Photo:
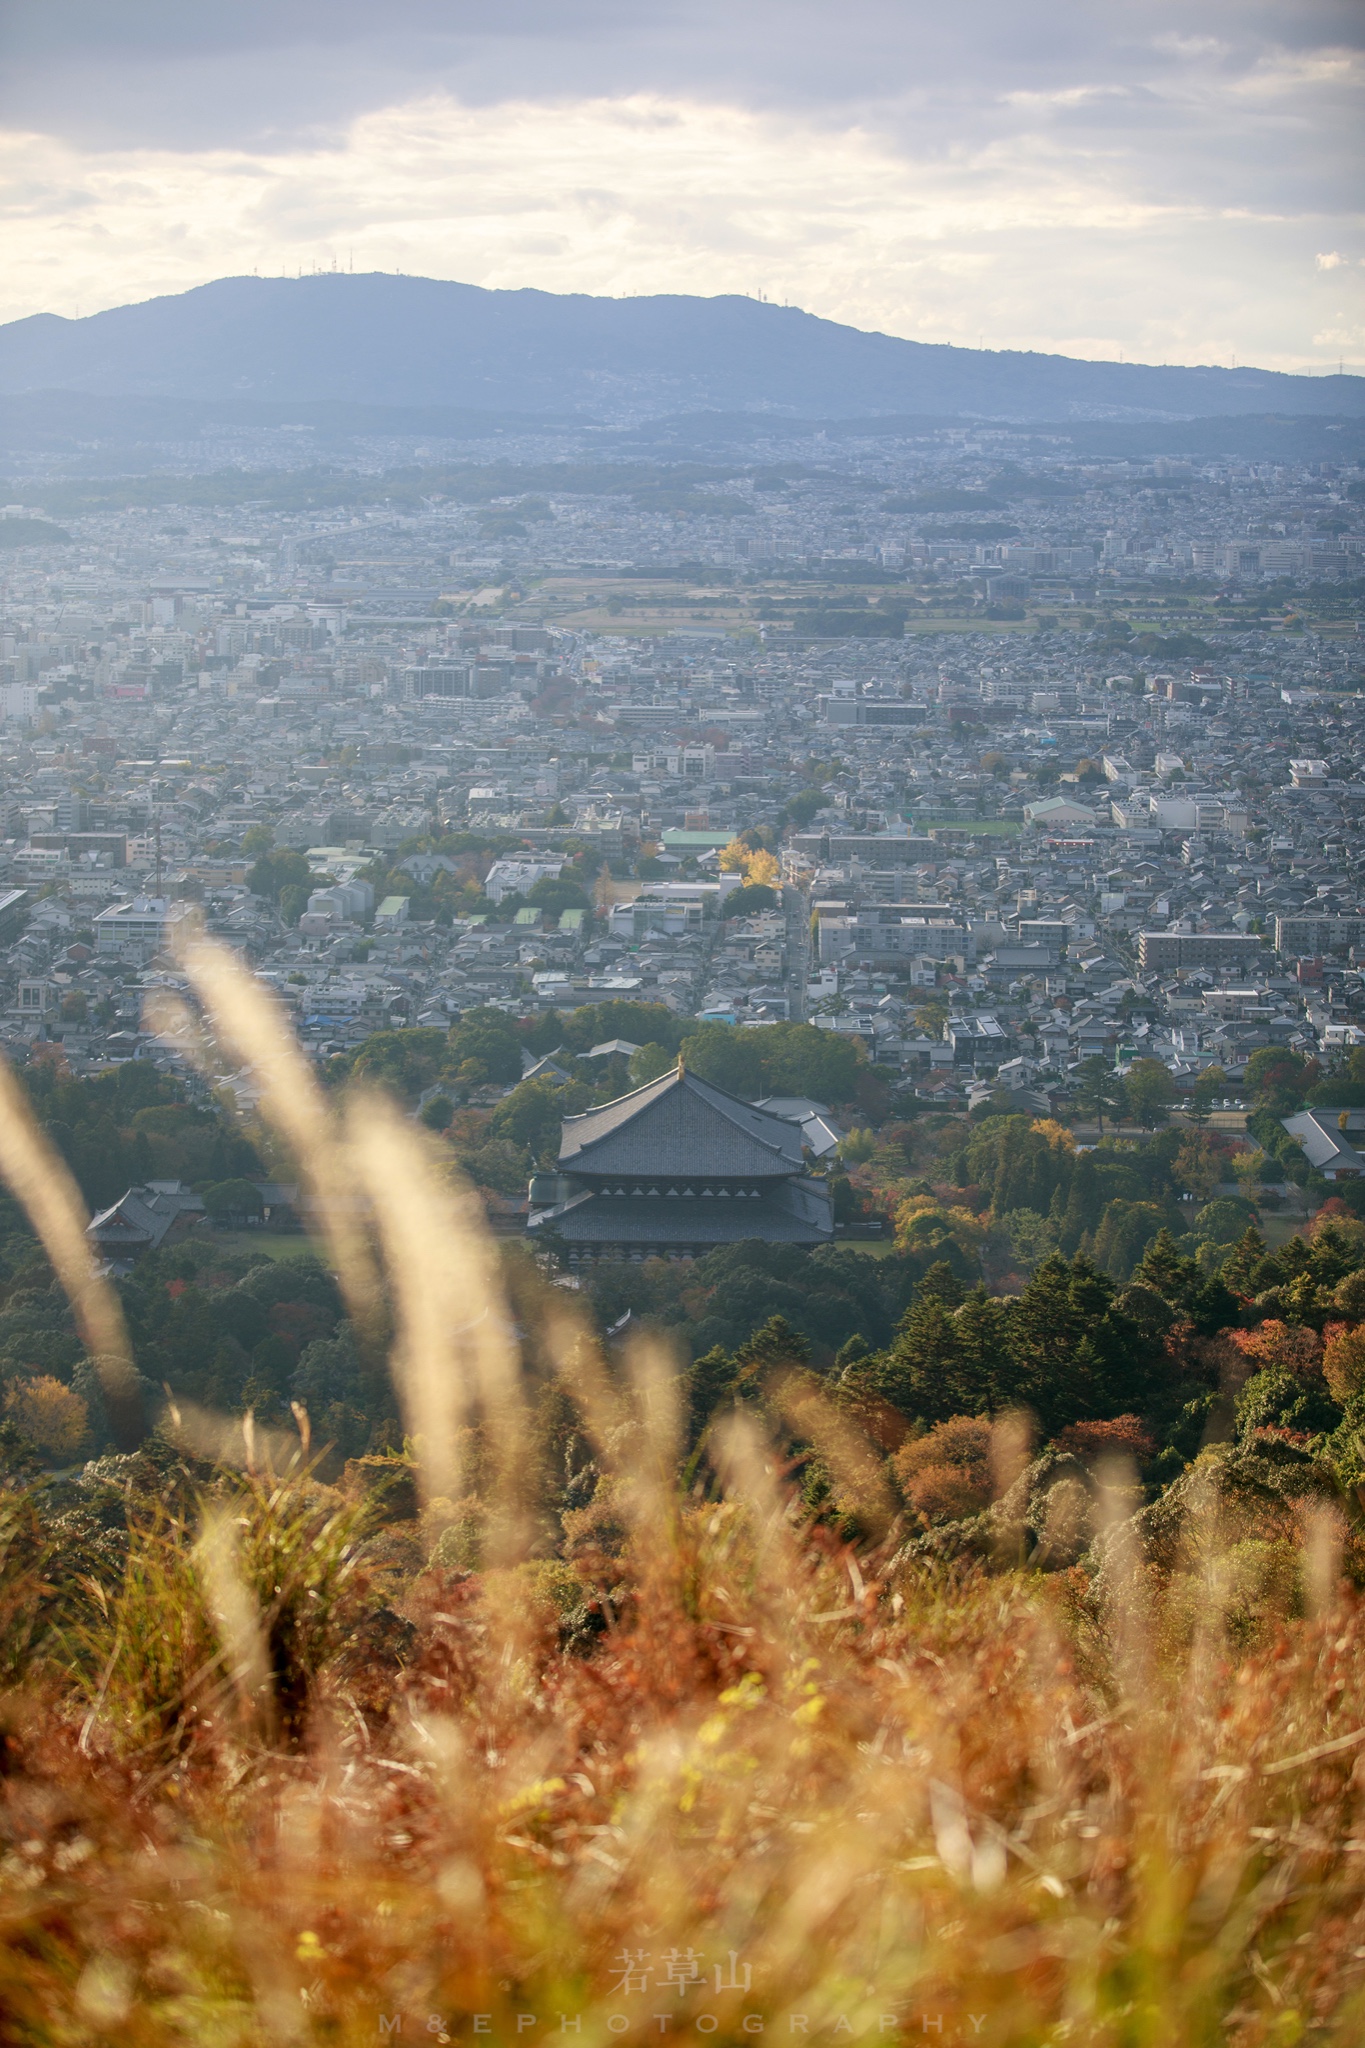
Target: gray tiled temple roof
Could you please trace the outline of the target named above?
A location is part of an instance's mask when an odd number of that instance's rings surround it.
[[[759,1197],[740,1200],[699,1196],[684,1198],[626,1199],[586,1193],[535,1219],[538,1227],[552,1228],[568,1247],[612,1244],[703,1249],[755,1239],[770,1242],[812,1243],[832,1239],[833,1229],[829,1195],[822,1182],[797,1179],[772,1188]]]
[[[668,1074],[611,1103],[563,1120],[559,1168],[577,1175],[687,1179],[770,1178],[802,1171],[802,1145],[800,1128],[740,1100],[680,1069]]]

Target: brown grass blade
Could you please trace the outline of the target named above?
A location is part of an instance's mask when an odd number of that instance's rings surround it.
[[[116,1441],[127,1448],[139,1440],[143,1429],[141,1390],[119,1300],[97,1267],[87,1233],[88,1217],[81,1194],[64,1160],[48,1142],[10,1065],[0,1055],[0,1172],[27,1214],[72,1305],[78,1331],[96,1369]]]
[[[208,1015],[219,1044],[252,1068],[261,1086],[261,1112],[288,1145],[322,1226],[336,1274],[353,1315],[365,1329],[373,1326],[378,1304],[375,1268],[357,1204],[344,1145],[339,1142],[336,1123],[306,1057],[293,1036],[275,1000],[230,949],[199,935],[187,944],[183,966]]]

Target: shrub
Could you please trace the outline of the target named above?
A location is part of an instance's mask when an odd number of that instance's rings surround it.
[[[768,884],[750,882],[731,892],[722,902],[721,915],[726,919],[751,915],[777,907],[780,899],[776,891]]]
[[[1277,1371],[1301,1379],[1318,1377],[1322,1363],[1322,1342],[1314,1330],[1271,1318],[1251,1330],[1228,1332],[1231,1340],[1256,1369]]]
[[[69,1464],[88,1451],[90,1440],[89,1416],[86,1403],[76,1392],[50,1375],[42,1375],[13,1384],[5,1399],[5,1415],[48,1461],[57,1465]]]
[[[1155,1440],[1148,1426],[1137,1415],[1125,1414],[1106,1420],[1081,1420],[1067,1426],[1054,1440],[1057,1449],[1071,1454],[1087,1463],[1097,1462],[1107,1456],[1129,1456],[1140,1464],[1150,1458],[1155,1450]]]
[[[906,1498],[926,1522],[958,1519],[981,1511],[991,1500],[989,1454],[991,1430],[989,1422],[979,1416],[955,1416],[903,1445],[892,1463]]]
[[[1348,1328],[1340,1325],[1327,1325],[1322,1362],[1323,1375],[1334,1398],[1343,1405],[1365,1387],[1365,1326]]]

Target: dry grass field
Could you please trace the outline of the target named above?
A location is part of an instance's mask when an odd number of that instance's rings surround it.
[[[510,1305],[474,1204],[381,1102],[324,1103],[262,994],[228,956],[202,945],[188,963],[203,1010],[162,1016],[183,1043],[255,1063],[266,1111],[325,1205],[331,1260],[369,1342],[388,1346],[409,1448],[325,1477],[302,1410],[292,1433],[167,1407],[152,1438],[106,1466],[82,1519],[16,1482],[0,1504],[0,2043],[53,2048],[468,2041],[963,2042],[994,2048],[1274,2048],[1365,2039],[1365,1623],[1347,1573],[1359,1540],[1349,1514],[1325,1508],[1268,1531],[1196,1477],[1150,1544],[1121,1464],[1065,1510],[1086,1521],[1087,1564],[1052,1570],[1011,1509],[1021,1438],[1008,1416],[991,1433],[994,1549],[965,1561],[909,1523],[875,1444],[807,1384],[775,1382],[682,1464],[676,1381],[661,1357],[604,1358],[559,1289]],[[0,1158],[68,1288],[113,1405],[140,1399],[114,1295],[90,1272],[73,1188],[10,1100]],[[819,1455],[829,1488],[814,1506],[792,1464],[796,1440]]]

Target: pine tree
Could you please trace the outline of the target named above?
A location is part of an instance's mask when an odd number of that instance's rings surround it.
[[[1197,1261],[1182,1257],[1170,1229],[1164,1226],[1147,1247],[1132,1276],[1136,1280],[1153,1288],[1174,1307],[1182,1306],[1198,1273]]]
[[[1133,1272],[1133,1280],[1152,1288],[1202,1334],[1210,1335],[1236,1321],[1237,1300],[1221,1276],[1204,1274],[1195,1258],[1183,1257],[1170,1230],[1162,1228]]]
[[[688,1450],[693,1449],[718,1411],[733,1404],[737,1392],[739,1375],[735,1361],[722,1347],[716,1346],[696,1360],[682,1376],[682,1395]]]
[[[1315,1229],[1310,1250],[1310,1262],[1313,1275],[1321,1286],[1332,1288],[1349,1273],[1358,1269],[1360,1262],[1357,1252],[1344,1236],[1338,1225],[1329,1219]]]
[[[1055,1254],[1040,1265],[1025,1290],[1009,1307],[1009,1338],[1018,1396],[1033,1407],[1048,1435],[1074,1420],[1131,1411],[1144,1413],[1161,1391],[1162,1352],[1133,1320],[1116,1307],[1113,1282],[1083,1255],[1070,1262]]]
[[[963,1411],[962,1351],[954,1315],[938,1295],[918,1298],[903,1318],[890,1351],[868,1371],[868,1388],[909,1418],[934,1423]]]
[[[836,1377],[841,1378],[858,1369],[873,1355],[872,1348],[859,1332],[849,1337],[836,1353],[834,1364]]]
[[[1250,1300],[1263,1289],[1275,1283],[1283,1276],[1273,1255],[1269,1254],[1265,1241],[1256,1227],[1249,1224],[1220,1269],[1220,1275],[1227,1287],[1240,1299]]]
[[[1050,1214],[1050,1206],[1059,1190],[1064,1161],[1069,1167],[1070,1155],[1055,1149],[1034,1133],[1034,1155],[1032,1160],[1026,1200],[1021,1206],[1026,1206],[1041,1214]]]
[[[930,1266],[918,1283],[915,1296],[916,1302],[934,1299],[951,1309],[959,1307],[965,1298],[966,1289],[948,1261],[942,1258]]]
[[[1095,1228],[1098,1218],[1099,1193],[1093,1158],[1088,1154],[1082,1154],[1077,1161],[1072,1177],[1060,1233],[1061,1251],[1069,1257],[1075,1254],[1084,1235]]]
[[[1022,1118],[1011,1118],[1002,1132],[999,1147],[999,1166],[994,1185],[993,1202],[998,1212],[1004,1213],[1027,1204],[1032,1177],[1033,1161],[1029,1153],[1037,1144]]]
[[[780,1314],[774,1314],[737,1348],[735,1362],[749,1379],[771,1367],[806,1364],[810,1356],[810,1344],[806,1337]]]
[[[1008,1309],[1006,1303],[990,1296],[983,1286],[970,1293],[954,1319],[960,1356],[960,1378],[965,1412],[992,1412],[1009,1405],[1015,1399],[1017,1375],[1009,1342]]]

